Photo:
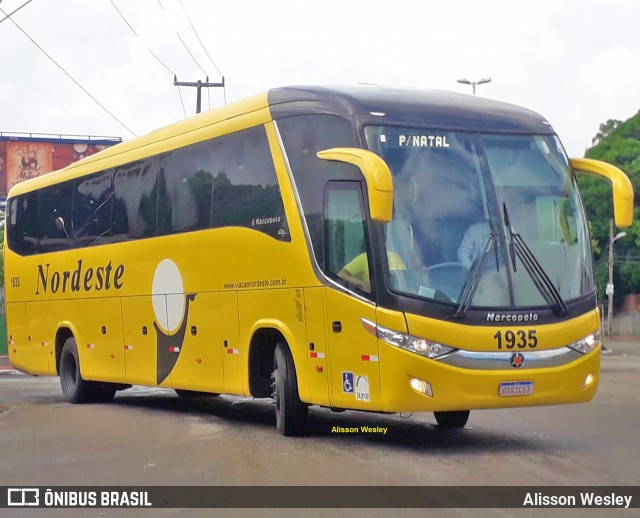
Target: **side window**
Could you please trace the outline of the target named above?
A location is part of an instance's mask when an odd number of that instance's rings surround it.
[[[204,229],[210,227],[213,178],[211,170],[213,161],[212,154],[212,143],[208,141],[165,153],[159,157],[160,170],[159,175],[159,207],[165,206],[165,218],[158,221],[157,235]]]
[[[72,218],[69,233],[74,241],[74,246],[79,247],[102,244],[109,241],[111,230],[112,204],[114,196],[113,185],[113,172],[109,170],[81,178],[74,181]]]
[[[20,255],[30,255],[36,252],[37,246],[38,202],[38,193],[36,192],[27,193],[14,198],[9,201],[9,213],[7,219],[7,235],[8,245],[11,250]]]
[[[212,212],[211,227],[237,226],[254,229],[282,241],[291,241],[281,194],[264,126],[259,126],[212,140],[213,160]]]
[[[371,281],[369,265],[370,256],[367,252],[367,241],[363,202],[360,184],[355,182],[329,182],[325,191],[324,229],[325,239],[325,270],[328,275],[347,287],[355,288],[366,293],[371,293]]]
[[[159,160],[155,158],[151,158],[132,163],[116,168],[114,175],[114,190],[115,194],[113,212],[113,226],[112,230],[113,240],[122,240],[149,237],[155,236],[157,219],[159,215],[158,198],[159,191],[166,191],[166,184],[163,175],[159,175],[157,164]],[[166,223],[167,204],[162,207],[160,218],[161,225]]]
[[[72,182],[66,182],[48,187],[39,191],[38,232],[39,252],[44,253],[71,248],[73,244],[71,224],[72,218],[72,200],[74,187]]]
[[[535,198],[532,203],[535,203],[536,209],[536,220],[538,232],[538,240],[544,242],[565,243],[569,245],[575,244],[578,239],[578,229],[575,215],[577,211],[574,200],[568,196],[546,196],[542,195]]]
[[[353,165],[322,160],[317,157],[318,151],[335,147],[358,147],[356,137],[348,120],[338,116],[323,114],[309,114],[283,118],[276,122],[285,148],[288,161],[296,184],[317,262],[323,269],[323,200],[321,196],[327,182],[331,180],[360,180],[360,171]]]

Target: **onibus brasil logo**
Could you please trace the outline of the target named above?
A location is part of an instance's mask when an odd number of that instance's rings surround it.
[[[187,324],[190,304],[195,300],[197,294],[185,294],[181,274],[176,264],[171,259],[164,259],[157,266],[154,275],[152,287],[152,303],[155,316],[154,326],[157,338],[157,384],[160,385],[169,375],[176,363],[183,346]]]

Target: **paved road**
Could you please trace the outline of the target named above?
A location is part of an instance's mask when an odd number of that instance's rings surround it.
[[[70,405],[63,401],[57,379],[3,374],[0,378],[0,485],[391,485],[640,485],[638,430],[640,426],[640,346],[630,341],[609,342],[614,354],[603,357],[602,378],[598,394],[591,403],[580,405],[472,412],[467,428],[453,433],[440,431],[430,414],[416,414],[410,418],[350,412],[335,414],[323,409],[311,409],[308,437],[287,439],[276,433],[272,406],[267,401],[230,397],[188,401],[177,398],[171,390],[136,388],[118,394],[113,403],[100,405]],[[348,428],[364,426],[388,428],[386,433],[342,434],[332,432],[335,426]],[[473,511],[474,516],[530,516],[536,510]],[[76,516],[124,516],[122,509],[78,510]],[[389,510],[363,510],[339,513],[348,516],[388,516]],[[587,516],[638,516],[631,511],[587,511]],[[469,516],[470,510],[437,510],[429,516]],[[585,516],[585,511],[539,511],[545,516]],[[263,512],[238,509],[225,513],[232,516],[263,516]],[[180,516],[177,510],[155,510],[145,516]],[[70,510],[47,510],[47,516],[70,516]],[[394,516],[424,516],[424,511],[405,510]],[[326,511],[305,511],[306,516],[326,516]],[[289,510],[283,514],[299,517],[299,511]],[[212,511],[190,513],[210,517]],[[11,516],[34,516],[12,512]],[[272,517],[284,513],[271,511]],[[141,516],[138,509],[130,515]]]

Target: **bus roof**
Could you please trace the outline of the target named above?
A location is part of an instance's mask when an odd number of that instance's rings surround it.
[[[474,96],[444,91],[403,87],[395,87],[365,84],[344,86],[296,86],[273,89],[267,93],[272,116],[276,118],[303,112],[333,113],[357,118],[360,124],[385,124],[386,119],[394,123],[449,130],[500,133],[553,134],[552,126],[538,113],[515,105]]]
[[[498,133],[553,134],[552,126],[539,114],[518,106],[474,96],[436,90],[363,84],[343,86],[295,86],[276,88],[187,118],[101,151],[52,174],[48,174],[19,184],[11,189],[11,196],[90,173],[170,150],[183,145],[200,141],[211,137],[211,128],[219,124],[228,124],[224,133],[288,116],[306,113],[331,113],[355,118],[360,124],[394,124],[463,131]]]
[[[232,132],[252,125],[263,124],[270,120],[266,93],[262,93],[186,118],[108,148],[52,173],[19,183],[11,189],[9,195],[13,196],[104,169],[120,165],[177,148],[182,146],[211,138],[211,128],[219,124],[227,124],[224,132]]]

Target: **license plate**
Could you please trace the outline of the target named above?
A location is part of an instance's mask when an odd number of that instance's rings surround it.
[[[522,396],[529,395],[533,394],[534,390],[534,381],[514,381],[512,382],[501,382],[499,386],[499,396],[507,397],[514,396]]]

